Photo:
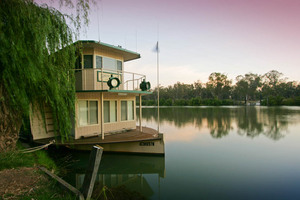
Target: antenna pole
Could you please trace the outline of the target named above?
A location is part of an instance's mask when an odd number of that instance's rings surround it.
[[[98,40],[100,43],[100,37],[99,24],[99,17],[98,8],[98,4],[97,6],[97,15],[98,29]]]

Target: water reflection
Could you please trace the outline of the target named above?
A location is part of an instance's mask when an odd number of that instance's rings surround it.
[[[288,124],[294,123],[297,119],[292,119],[294,116],[299,118],[299,114],[298,110],[288,109],[281,107],[268,108],[264,107],[242,107],[170,107],[160,108],[160,123],[162,124],[166,122],[172,123],[175,127],[180,128],[193,124],[192,125],[199,130],[208,129],[213,138],[220,138],[226,136],[234,129],[236,129],[237,133],[242,136],[246,136],[250,138],[256,137],[262,134],[273,140],[280,140],[288,130]],[[146,125],[148,122],[155,121],[157,124],[157,110],[153,108],[143,108],[143,119]],[[285,115],[290,118],[286,120]]]
[[[179,107],[175,108],[161,108],[160,118],[161,130],[164,134],[166,145],[166,153],[165,157],[108,154],[104,152],[97,179],[99,186],[116,187],[124,185],[130,190],[139,191],[148,199],[271,199],[300,199],[300,166],[299,151],[300,107],[214,107]],[[74,186],[81,187],[89,155],[88,153],[73,153],[74,160],[80,160],[73,165],[74,172],[69,172],[69,183],[74,183]],[[157,127],[157,108],[143,108],[143,125],[153,128]]]
[[[147,198],[150,198],[154,193],[155,188],[149,184],[145,176],[152,176],[158,183],[160,179],[165,177],[165,158],[162,156],[148,156],[132,155],[104,154],[102,158],[95,184],[97,187],[101,188],[104,186],[111,188],[121,186],[125,186],[127,190],[133,191],[137,191]],[[77,152],[79,153],[73,154],[74,160],[79,159],[73,166],[72,171],[66,179],[70,182],[77,188],[81,188],[84,180],[86,167],[88,162],[89,157],[89,153],[81,153]]]

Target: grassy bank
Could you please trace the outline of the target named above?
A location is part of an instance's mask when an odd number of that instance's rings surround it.
[[[16,151],[12,152],[4,153],[0,153],[0,172],[2,176],[0,182],[2,181],[2,185],[6,185],[5,184],[4,176],[7,179],[13,179],[11,180],[5,180],[11,182],[11,184],[15,184],[15,192],[14,190],[3,193],[0,195],[0,199],[7,199],[5,198],[14,199],[75,199],[74,195],[61,188],[57,183],[42,172],[38,170],[37,166],[43,166],[55,173],[60,172],[54,161],[50,158],[45,150],[42,150],[31,153],[24,154],[19,151],[24,148],[18,143]],[[22,186],[22,179],[24,183]],[[21,176],[21,180],[19,180]],[[24,185],[25,183],[28,185]]]
[[[19,199],[30,200],[34,199],[43,200],[53,199],[64,200],[78,199],[74,194],[62,188],[61,185],[37,168],[37,166],[43,166],[56,174],[63,174],[67,169],[65,164],[67,164],[66,159],[57,162],[58,164],[55,163],[52,156],[50,151],[42,150],[31,153],[24,154],[19,151],[24,149],[19,143],[17,146],[18,150],[13,152],[5,153],[0,153],[0,200],[9,199]],[[124,186],[120,186],[108,188],[106,186],[96,182],[92,198],[95,200],[105,200],[109,199],[122,200],[136,199],[137,200],[146,200],[140,193],[130,190]],[[64,156],[63,152],[58,150],[54,153]],[[1,188],[2,185],[6,188]]]
[[[19,150],[23,149],[19,142],[17,146],[18,150],[16,151],[5,153],[0,153],[1,158],[0,159],[0,170],[7,169],[25,167],[33,167],[39,165],[41,165],[49,169],[56,171],[58,170],[54,162],[47,154],[44,150],[37,151],[32,153],[28,153],[24,154],[18,151]]]

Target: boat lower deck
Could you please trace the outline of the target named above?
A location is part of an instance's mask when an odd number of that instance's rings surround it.
[[[117,152],[140,153],[164,154],[164,146],[163,135],[158,133],[156,130],[146,127],[142,127],[142,132],[139,131],[139,127],[135,128],[137,129],[133,129],[122,132],[107,135],[102,139],[101,135],[92,137],[76,139],[71,139],[68,141],[60,142],[62,141],[56,138],[55,144],[59,146],[65,146],[72,149],[81,150],[90,150],[93,145],[99,145],[103,147],[104,151]],[[37,140],[34,142],[41,144],[46,144],[55,138],[48,138],[46,139]]]

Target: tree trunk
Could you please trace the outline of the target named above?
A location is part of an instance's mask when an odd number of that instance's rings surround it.
[[[11,106],[10,101],[6,92],[4,88],[3,84],[0,83],[0,153],[14,150],[16,147],[16,143],[19,137],[19,133],[22,123],[22,116],[21,112],[16,110]]]

